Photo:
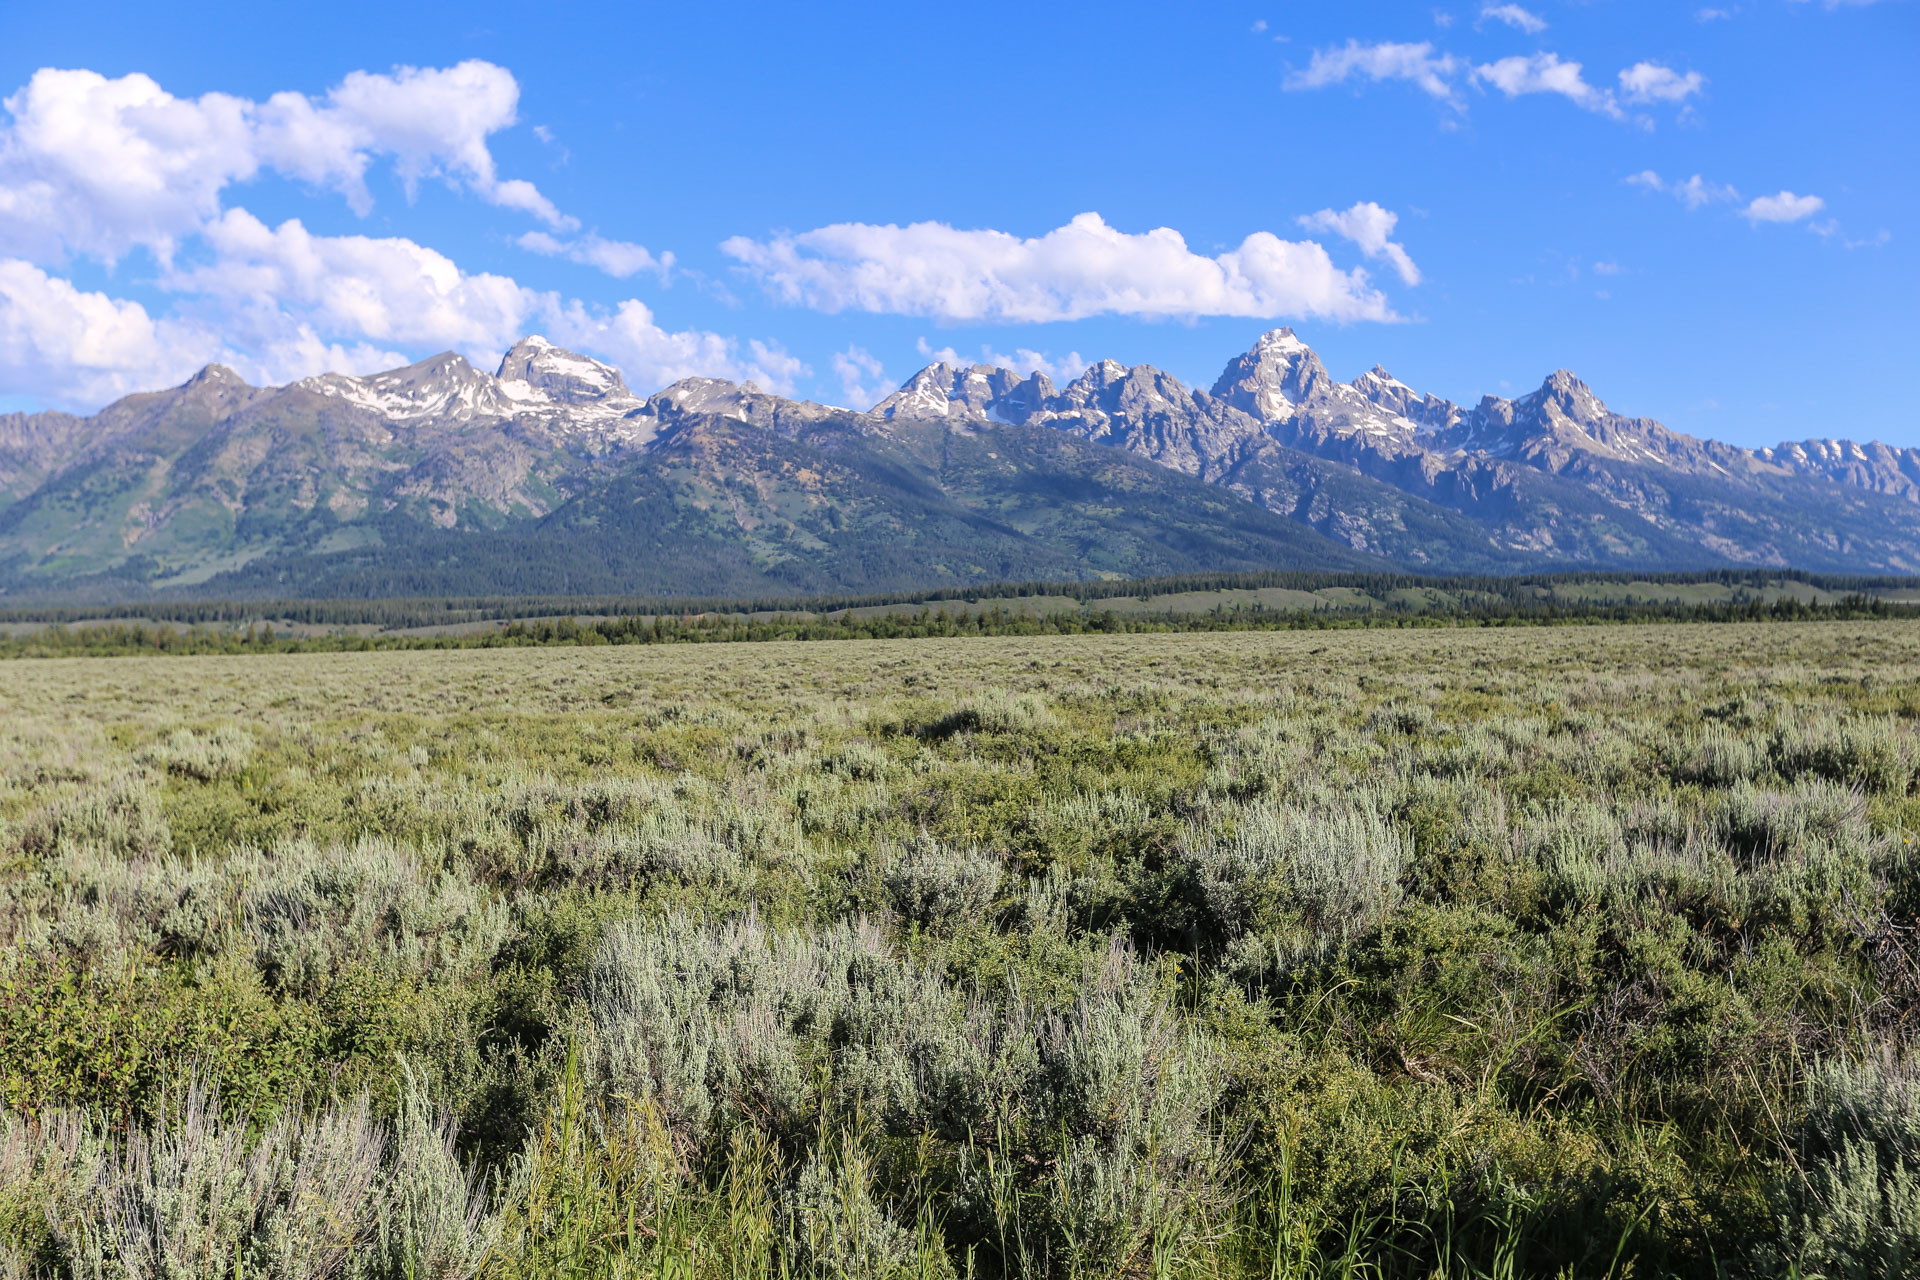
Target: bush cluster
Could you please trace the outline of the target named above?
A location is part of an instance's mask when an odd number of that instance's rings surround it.
[[[1905,1275],[1920,1252],[1920,861],[1919,638],[1898,623],[1762,627],[1103,636],[689,648],[271,655],[0,666],[0,1277],[876,1277]]]

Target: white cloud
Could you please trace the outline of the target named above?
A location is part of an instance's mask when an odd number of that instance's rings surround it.
[[[1712,203],[1734,202],[1740,198],[1736,189],[1728,184],[1710,182],[1697,173],[1683,182],[1669,183],[1653,170],[1644,170],[1627,177],[1624,181],[1631,185],[1638,185],[1657,192],[1672,195],[1691,211]]]
[[[488,143],[489,136],[516,122],[519,89],[510,71],[480,60],[469,60],[445,69],[398,67],[391,75],[354,71],[328,94],[325,107],[306,106],[316,119],[332,124],[344,137],[331,146],[293,150],[293,157],[364,170],[367,154],[390,154],[402,179],[410,185],[430,176],[458,179],[492,202],[530,213],[553,226],[573,225],[527,181],[498,179]],[[296,108],[306,101],[298,95],[282,93],[269,100],[268,108],[287,101]],[[363,185],[349,197],[365,199]]]
[[[642,272],[650,272],[665,277],[676,260],[671,252],[656,256],[644,247],[633,243],[602,238],[595,232],[567,242],[545,232],[532,231],[521,235],[516,242],[521,248],[548,256],[561,256],[578,263],[595,267],[613,277],[623,279]]]
[[[1619,276],[1622,272],[1622,268],[1617,262],[1609,261],[1595,261],[1591,267],[1594,274],[1604,276]]]
[[[0,260],[0,379],[11,390],[66,403],[99,403],[143,387],[176,383],[219,352],[219,343],[209,334],[152,318],[140,304],[82,290],[19,259]]]
[[[840,381],[842,393],[846,406],[863,412],[870,408],[888,393],[883,366],[879,360],[861,347],[851,345],[846,351],[837,353],[832,358],[833,371]]]
[[[477,365],[489,364],[514,340],[537,327],[564,345],[578,346],[613,360],[637,389],[696,375],[754,379],[776,390],[790,389],[805,367],[778,347],[751,341],[743,358],[733,340],[712,332],[664,330],[643,303],[629,298],[609,312],[490,273],[466,274],[448,257],[404,238],[316,237],[295,219],[270,229],[244,210],[232,210],[210,229],[207,238],[218,254],[213,264],[171,274],[162,282],[171,288],[221,300],[237,313],[250,307],[283,313],[318,330],[423,350],[458,349]]]
[[[296,218],[271,229],[245,210],[233,209],[208,226],[205,235],[216,256],[211,263],[171,272],[161,279],[166,288],[236,303],[276,308],[312,321],[318,329],[417,348],[452,348],[474,356],[498,352],[523,333],[548,296],[526,288],[507,277],[486,273],[467,275],[448,257],[405,238],[314,235]]]
[[[152,316],[138,303],[83,291],[20,260],[0,263],[0,383],[57,404],[90,408],[125,392],[176,384],[198,366],[217,358],[258,383],[278,383],[329,370],[360,373],[395,367],[427,352],[454,348],[480,367],[490,367],[513,340],[535,330],[614,362],[640,391],[693,375],[751,379],[785,393],[809,370],[775,344],[736,341],[711,331],[666,331],[642,302],[630,299],[608,309],[527,287],[503,275],[464,272],[447,256],[406,239],[315,235],[296,219],[270,228],[245,210],[234,209],[208,227],[209,261],[164,272],[157,283],[178,296],[175,316]]]
[[[1618,78],[1623,93],[1629,101],[1644,103],[1658,101],[1674,103],[1681,102],[1704,89],[1705,77],[1697,71],[1689,71],[1683,75],[1661,64],[1643,61],[1620,72]]]
[[[1583,65],[1550,52],[1511,56],[1475,66],[1450,54],[1438,53],[1431,43],[1384,43],[1368,45],[1351,40],[1341,47],[1316,50],[1307,68],[1290,73],[1283,87],[1293,91],[1324,88],[1357,79],[1373,81],[1402,80],[1414,83],[1431,96],[1462,111],[1466,110],[1457,90],[1462,77],[1476,85],[1496,88],[1509,98],[1540,94],[1561,95],[1584,109],[1618,120],[1627,118],[1614,91],[1591,84],[1583,77]],[[1707,79],[1698,72],[1681,73],[1656,62],[1642,61],[1617,73],[1622,95],[1632,103],[1680,103],[1703,90]],[[1544,29],[1545,23],[1525,9],[1512,5],[1483,7],[1481,18],[1499,20],[1530,31]],[[1651,121],[1642,116],[1640,122],[1651,128]]]
[[[0,383],[54,403],[91,407],[132,392],[178,384],[203,365],[219,360],[259,382],[280,382],[328,370],[368,372],[405,363],[403,356],[368,344],[325,343],[311,328],[284,318],[261,327],[259,346],[243,351],[230,345],[231,323],[216,329],[196,319],[151,316],[139,303],[79,289],[66,279],[49,275],[36,266],[16,259],[0,261]]]
[[[1546,93],[1562,95],[1584,109],[1619,118],[1621,112],[1611,93],[1594,87],[1583,80],[1581,63],[1561,60],[1556,53],[1545,52],[1527,56],[1512,56],[1475,67],[1472,74],[1477,83],[1491,84],[1509,98],[1525,95]]]
[[[1266,19],[1259,19],[1254,21],[1251,27],[1252,33],[1258,34],[1267,32],[1269,25]]]
[[[1548,25],[1544,19],[1515,4],[1489,5],[1481,8],[1480,15],[1483,20],[1496,20],[1529,34],[1536,34],[1546,29]]]
[[[1797,195],[1791,191],[1783,190],[1774,195],[1754,198],[1740,214],[1753,223],[1790,223],[1806,219],[1821,211],[1825,206],[1824,200],[1814,195]]]
[[[338,192],[361,214],[372,206],[365,176],[375,157],[386,157],[408,188],[436,177],[565,230],[575,225],[529,182],[499,179],[487,139],[516,119],[518,88],[510,72],[487,62],[469,61],[447,69],[397,68],[391,75],[354,71],[320,100],[285,91],[261,103],[214,92],[195,99],[176,98],[143,73],[111,79],[89,70],[42,69],[3,103],[10,118],[0,129],[0,237],[16,251],[45,262],[74,252],[116,261],[137,245],[148,247],[166,261],[182,239],[219,214],[222,189],[268,170]]]
[[[86,408],[126,391],[168,385],[215,358],[257,382],[281,382],[327,370],[364,373],[449,347],[489,366],[505,346],[535,327],[620,363],[637,388],[694,374],[753,378],[776,390],[789,390],[807,366],[777,346],[700,331],[669,331],[637,300],[597,308],[493,273],[465,273],[448,257],[406,238],[314,235],[298,218],[270,227],[243,208],[222,206],[225,189],[269,171],[340,194],[362,214],[372,206],[366,177],[382,159],[411,193],[421,181],[441,181],[549,224],[522,242],[537,252],[562,254],[618,277],[671,268],[673,256],[578,229],[530,183],[499,176],[488,139],[515,121],[519,88],[506,69],[471,60],[446,69],[399,68],[388,74],[353,72],[321,98],[281,92],[261,102],[219,93],[177,99],[144,74],[110,79],[90,71],[42,70],[6,101],[0,124],[0,242],[9,254],[0,288],[0,379],[8,388]],[[142,245],[157,255],[157,286],[174,296],[165,315],[138,303],[84,290],[35,266],[82,254],[112,263]]]
[[[1028,348],[1019,348],[1010,354],[1000,352],[983,343],[977,356],[964,355],[951,346],[936,349],[922,336],[915,344],[921,357],[930,363],[939,362],[963,369],[978,364],[1007,369],[1024,376],[1040,372],[1057,383],[1067,382],[1085,372],[1091,363],[1076,350],[1057,358],[1051,357],[1048,353]]]
[[[1389,240],[1398,220],[1398,215],[1373,202],[1359,202],[1344,211],[1325,209],[1298,219],[1299,224],[1309,230],[1333,232],[1354,243],[1370,258],[1385,258],[1395,269],[1404,283],[1410,286],[1420,284],[1421,274],[1403,246]]]
[[[1190,318],[1201,316],[1317,316],[1341,321],[1398,319],[1362,270],[1341,271],[1317,242],[1287,242],[1268,232],[1254,232],[1236,249],[1211,257],[1193,253],[1181,235],[1168,227],[1131,235],[1111,227],[1092,212],[1040,237],[1026,238],[995,230],[963,230],[931,221],[904,226],[845,223],[759,241],[735,236],[720,246],[779,299],[828,312],[848,310],[928,316],[946,321],[1033,323],[1109,314],[1143,317]]]
[[[1732,185],[1708,181],[1697,173],[1683,182],[1669,182],[1652,170],[1644,170],[1625,179],[1628,184],[1671,195],[1692,211],[1714,203],[1737,203],[1743,198]],[[1825,201],[1817,196],[1796,194],[1786,189],[1775,194],[1752,199],[1738,213],[1756,226],[1762,223],[1794,223],[1810,218],[1825,208]],[[1838,223],[1814,224],[1811,228],[1824,236],[1838,231]]]
[[[1432,43],[1384,43],[1364,45],[1350,39],[1344,47],[1315,51],[1307,68],[1288,75],[1283,87],[1288,90],[1306,90],[1327,87],[1358,76],[1372,81],[1401,80],[1413,83],[1432,97],[1457,105],[1451,78],[1465,65],[1451,55],[1436,54]]]
[[[1730,19],[1733,15],[1732,11],[1726,9],[1709,7],[1697,10],[1695,14],[1696,21],[1703,23]]]

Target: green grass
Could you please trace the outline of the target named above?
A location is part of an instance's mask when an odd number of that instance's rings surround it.
[[[1536,1277],[1904,1275],[1920,1244],[1920,1093],[1908,1061],[1920,1000],[1919,630],[1902,621],[1731,625],[1296,631],[61,659],[0,666],[0,1276],[955,1276]]]

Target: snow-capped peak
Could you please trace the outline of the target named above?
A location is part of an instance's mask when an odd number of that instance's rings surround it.
[[[1249,351],[1231,361],[1214,385],[1211,395],[1263,421],[1274,421],[1290,415],[1295,407],[1331,385],[1331,379],[1313,351],[1285,326],[1264,333]]]
[[[1310,351],[1309,347],[1297,337],[1290,327],[1282,326],[1266,332],[1256,342],[1252,352],[1263,354],[1269,353],[1287,355]]]
[[[574,405],[592,404],[613,401],[626,402],[629,409],[639,400],[629,391],[618,369],[556,346],[540,335],[530,335],[516,343],[504,356],[496,376],[503,384],[521,383],[554,401]],[[509,395],[519,401],[530,397],[510,391]]]

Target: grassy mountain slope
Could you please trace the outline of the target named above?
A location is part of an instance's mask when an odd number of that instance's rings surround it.
[[[382,518],[379,543],[332,553],[267,557],[202,584],[202,593],[374,596],[562,588],[571,592],[686,592],[712,594],[895,589],[1033,578],[1137,577],[1206,569],[1317,568],[1362,570],[1388,567],[1385,561],[1354,550],[1220,489],[1123,453],[1034,427],[962,432],[922,423],[879,432],[868,419],[845,414],[788,437],[728,418],[696,415],[680,422],[651,449],[539,519],[473,531],[424,528],[394,512]]]

